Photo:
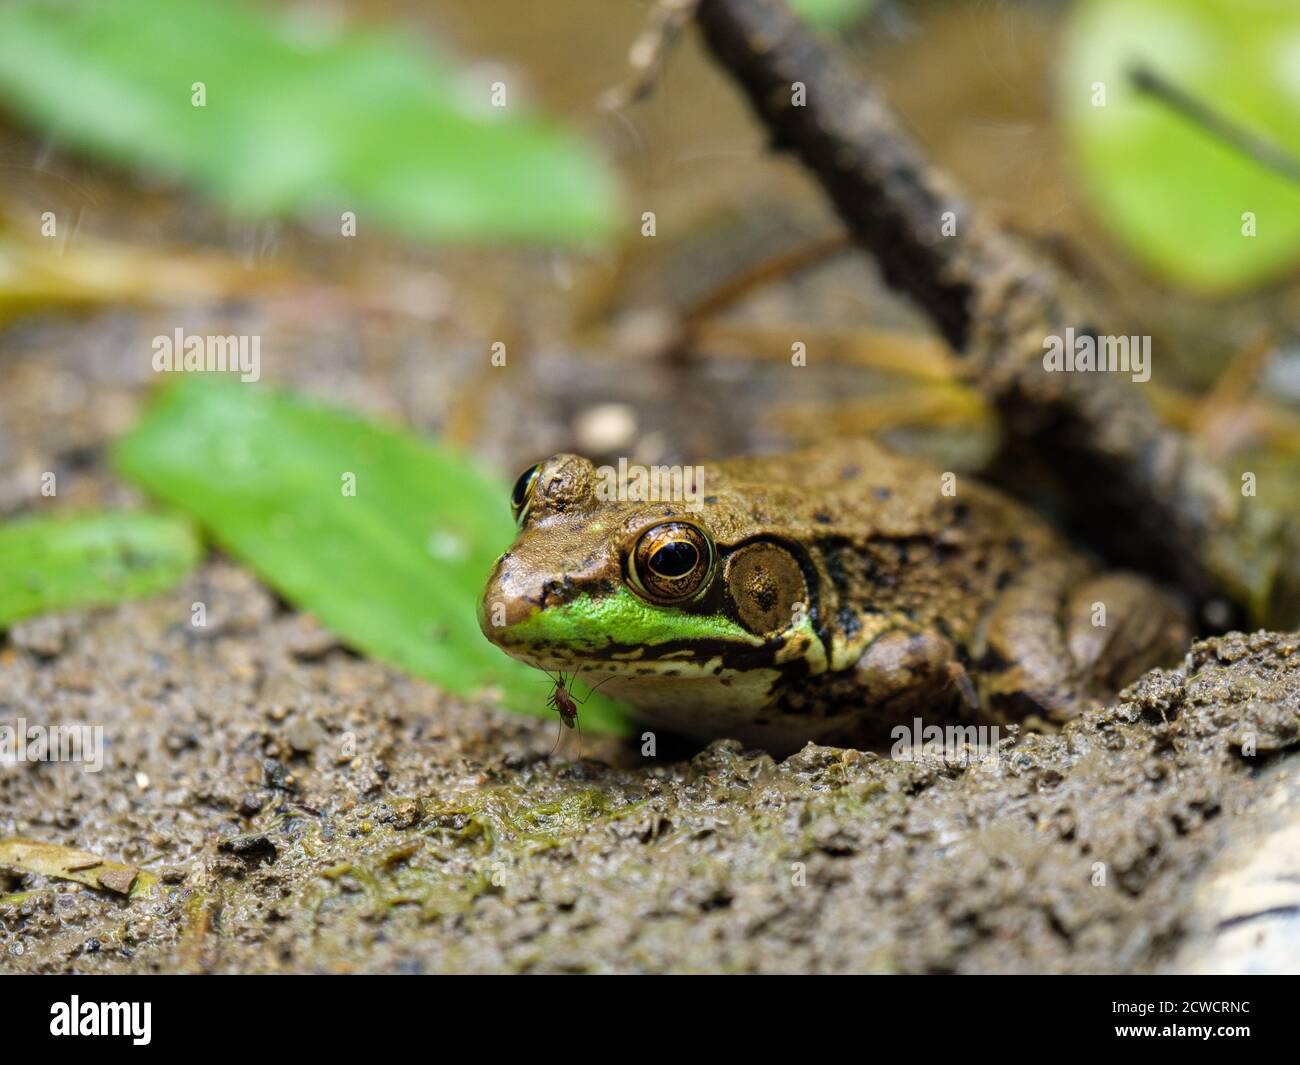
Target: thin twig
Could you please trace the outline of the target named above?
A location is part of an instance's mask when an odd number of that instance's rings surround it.
[[[1180,114],[1211,135],[1248,157],[1292,181],[1300,183],[1300,159],[1275,143],[1260,136],[1210,107],[1206,103],[1164,77],[1149,66],[1139,61],[1129,67],[1128,76],[1135,89],[1151,96]]]
[[[807,242],[751,265],[732,275],[691,304],[682,314],[683,326],[687,331],[700,322],[733,306],[749,294],[774,282],[789,278],[842,252],[851,243],[846,235],[838,234]]]
[[[619,110],[641,100],[651,92],[662,65],[674,41],[691,19],[697,0],[656,0],[646,26],[633,43],[628,56],[628,74],[623,82],[607,91],[601,99],[602,106],[609,110]]]

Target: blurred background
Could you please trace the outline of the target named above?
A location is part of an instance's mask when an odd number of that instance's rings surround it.
[[[118,491],[95,458],[95,447],[132,424],[151,374],[148,339],[175,330],[261,335],[264,376],[439,435],[508,475],[539,455],[566,448],[653,461],[780,447],[828,432],[872,431],[966,469],[982,467],[995,452],[996,432],[976,397],[953,384],[946,355],[911,308],[882,289],[867,258],[838,244],[840,229],[816,189],[791,160],[772,155],[738,95],[689,28],[657,65],[643,101],[611,101],[653,5],[609,0],[254,4],[126,0],[102,4],[17,2],[0,13],[0,318],[0,513],[31,506],[39,469],[69,473],[67,503],[91,504]],[[803,0],[804,14],[879,79],[917,137],[988,215],[1039,244],[1113,307],[1118,328],[1154,334],[1156,406],[1204,436],[1211,452],[1289,468],[1300,444],[1296,261],[1300,246],[1300,185],[1132,89],[1121,64],[1135,56],[1284,154],[1300,149],[1300,24],[1290,3],[1177,0],[989,3],[984,0]],[[809,343],[810,373],[786,373],[791,335]],[[1241,215],[1258,213],[1258,236],[1243,238]],[[506,344],[507,366],[490,364],[495,341]],[[355,236],[342,236],[344,211],[356,213]],[[1095,83],[1107,84],[1106,107],[1094,106]]]

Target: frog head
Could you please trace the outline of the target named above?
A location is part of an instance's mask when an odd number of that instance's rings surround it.
[[[486,637],[512,656],[540,669],[579,672],[583,681],[624,702],[694,732],[689,716],[723,710],[746,715],[770,702],[774,685],[784,677],[825,670],[825,651],[817,633],[816,576],[807,557],[779,520],[780,506],[755,505],[756,492],[726,481],[693,503],[619,499],[608,477],[579,455],[560,454],[527,469],[515,484],[511,501],[520,533],[490,574],[478,612]]]

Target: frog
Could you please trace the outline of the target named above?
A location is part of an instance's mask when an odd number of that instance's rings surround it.
[[[1108,569],[1075,548],[1037,511],[971,476],[941,470],[863,438],[777,455],[734,458],[700,465],[701,491],[664,498],[610,490],[607,473],[582,456],[563,452],[527,468],[516,481],[510,500],[519,532],[489,573],[477,613],[483,634],[505,653],[538,669],[579,675],[656,727],[704,742],[730,736],[751,747],[787,753],[809,742],[862,749],[881,746],[900,723],[1025,724],[1053,730],[1099,704],[1150,668],[1180,659],[1190,635],[1185,603],[1140,573]]]

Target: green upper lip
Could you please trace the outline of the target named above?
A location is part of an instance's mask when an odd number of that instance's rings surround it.
[[[624,587],[611,594],[594,596],[584,593],[555,606],[534,609],[526,618],[512,625],[494,628],[484,624],[485,634],[498,645],[512,649],[529,647],[542,649],[559,647],[595,655],[607,654],[612,645],[625,649],[697,642],[701,645],[722,643],[760,648],[767,642],[750,633],[729,619],[715,614],[696,614],[676,609],[653,606]],[[486,617],[481,609],[481,623]]]

